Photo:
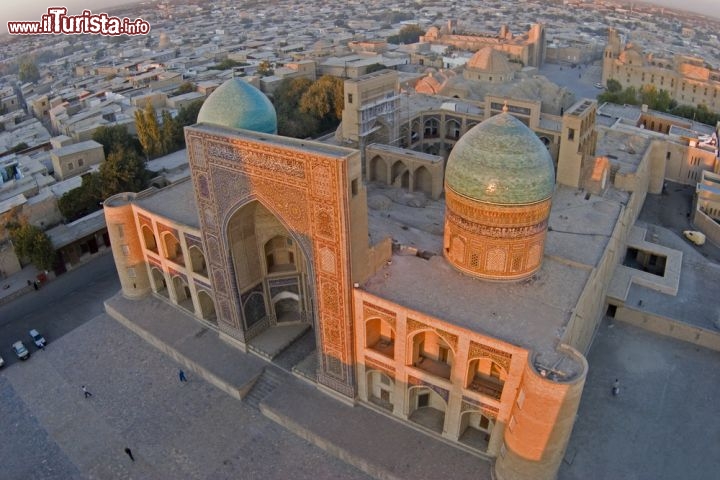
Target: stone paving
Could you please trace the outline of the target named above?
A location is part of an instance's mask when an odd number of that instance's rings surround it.
[[[720,356],[715,352],[684,342],[662,336],[619,322],[612,324],[603,322],[588,357],[590,368],[577,419],[564,463],[560,468],[559,480],[702,480],[718,478],[720,470],[720,423],[717,406],[720,390],[716,372],[720,371]],[[617,398],[610,395],[614,378],[620,379],[621,391]]]
[[[0,372],[0,429],[4,437],[0,445],[0,478],[65,479],[220,479],[229,478],[260,479],[275,478],[316,479],[321,478],[362,479],[368,477],[287,431],[236,399],[188,372],[188,383],[178,382],[176,363],[106,315],[101,315],[69,333],[29,359]],[[132,463],[122,450],[131,447],[136,460]],[[81,388],[83,383],[94,396],[85,400]]]
[[[449,445],[443,440],[419,432],[414,428],[389,419],[385,415],[360,406],[352,407],[319,391],[314,385],[310,385],[285,371],[279,371],[283,379],[280,385],[270,390],[268,395],[254,401],[254,384],[259,375],[269,365],[255,356],[230,347],[213,332],[208,332],[200,337],[196,335],[200,324],[167,303],[152,297],[135,300],[127,299],[118,294],[106,301],[106,307],[114,318],[184,364],[190,369],[201,368],[202,374],[211,376],[213,383],[232,395],[237,393],[251,404],[256,403],[265,415],[292,432],[378,479],[397,480],[404,478],[445,478],[452,471],[452,478],[480,480],[490,480],[490,464],[485,460]],[[281,356],[277,358],[286,362],[292,358],[299,359],[313,344],[312,338],[302,337],[297,349],[298,355]],[[258,362],[262,363],[263,368],[258,369]]]

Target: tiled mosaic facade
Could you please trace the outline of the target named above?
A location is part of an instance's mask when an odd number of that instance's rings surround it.
[[[237,289],[227,237],[228,224],[234,213],[252,201],[258,201],[280,221],[297,241],[307,260],[314,309],[316,332],[320,355],[318,381],[332,389],[350,397],[354,396],[353,344],[350,311],[347,224],[347,166],[343,159],[312,154],[290,146],[284,147],[230,134],[220,134],[197,127],[185,130],[196,199],[216,302],[219,329],[243,343],[249,340],[240,307],[240,294]]]

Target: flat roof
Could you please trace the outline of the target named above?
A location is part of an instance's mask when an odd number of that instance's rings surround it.
[[[598,136],[595,156],[607,156],[614,165],[620,167],[618,171],[622,173],[631,173],[635,172],[650,145],[652,138],[648,135],[643,135],[642,129],[636,134],[630,133],[625,131],[602,127],[597,128]]]
[[[511,343],[541,354],[545,364],[554,363],[548,359],[562,359],[556,349],[592,271],[601,259],[627,196],[619,195],[611,189],[606,196],[590,196],[569,187],[558,186],[554,194],[542,267],[532,278],[518,282],[493,282],[472,278],[454,269],[442,255],[445,202],[428,200],[424,208],[403,206],[401,197],[393,197],[392,189],[370,185],[368,193],[371,238],[373,242],[390,235],[396,244],[414,248],[395,247],[391,262],[366,281],[361,288],[372,294],[411,309],[431,315],[449,323]],[[415,255],[413,249],[421,250],[425,258]],[[378,200],[384,196],[388,201],[383,203]]]
[[[101,144],[93,140],[84,141],[62,147],[58,149],[53,149],[51,153],[59,157],[98,148],[102,148]]]
[[[97,232],[106,226],[106,219],[102,209],[83,217],[71,223],[59,225],[51,229],[46,232],[54,247],[58,249],[68,245],[80,239],[93,234]]]
[[[140,197],[135,200],[135,204],[148,211],[168,219],[193,228],[199,229],[200,227],[195,196],[192,183],[189,178],[179,182],[158,190],[154,194]]]

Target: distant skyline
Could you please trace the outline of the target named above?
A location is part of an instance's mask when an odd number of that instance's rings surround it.
[[[140,3],[132,0],[66,0],[62,1],[48,0],[0,0],[0,18],[2,22],[1,30],[6,32],[6,21],[21,20],[38,21],[50,6],[66,6],[71,13],[78,14],[84,9],[89,9],[96,13],[100,13],[109,7],[132,3]],[[720,18],[720,7],[717,0],[686,0],[682,1],[676,0],[654,0],[645,2],[673,8],[679,8]],[[625,0],[628,4],[632,2]]]

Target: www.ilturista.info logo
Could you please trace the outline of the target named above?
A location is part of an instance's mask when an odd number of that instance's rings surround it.
[[[8,32],[12,35],[64,34],[95,34],[111,36],[120,35],[144,35],[150,32],[150,24],[140,18],[135,19],[112,17],[105,13],[94,14],[89,10],[85,10],[79,15],[67,15],[66,7],[49,7],[45,15],[41,16],[41,21],[7,21]]]

